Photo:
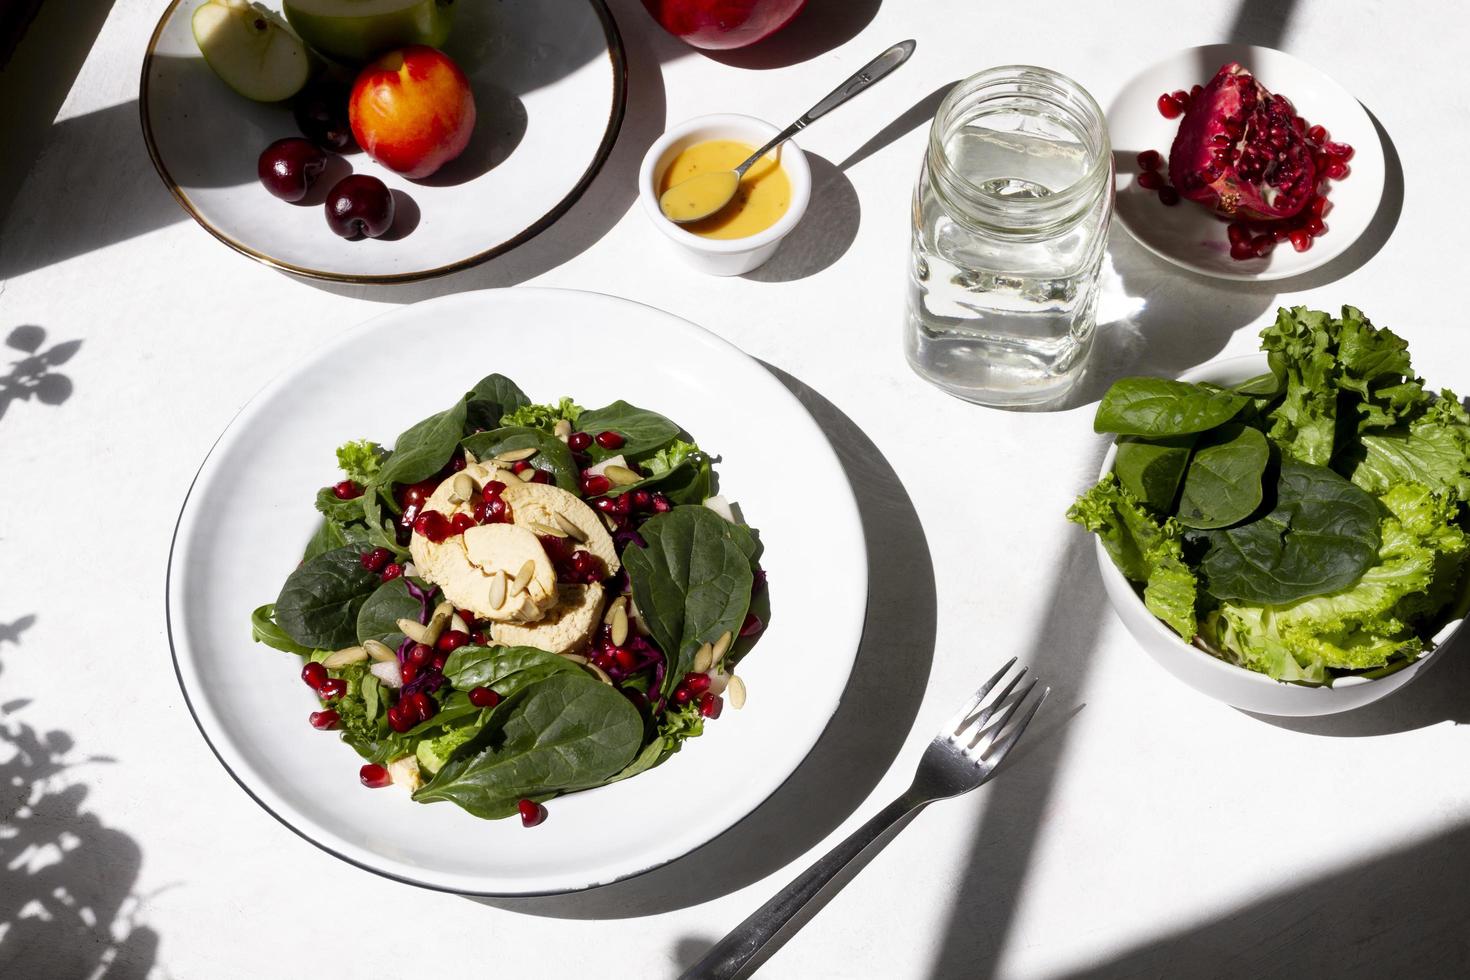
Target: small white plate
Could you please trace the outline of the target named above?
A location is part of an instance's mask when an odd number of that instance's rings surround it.
[[[1257,46],[1222,44],[1185,49],[1143,70],[1123,87],[1106,112],[1117,169],[1117,218],[1134,238],[1155,254],[1186,269],[1214,277],[1246,281],[1282,279],[1316,269],[1347,250],[1369,226],[1379,206],[1385,183],[1385,162],[1379,136],[1367,112],[1353,96],[1327,75],[1284,52]],[[1287,242],[1279,243],[1268,257],[1241,262],[1230,258],[1226,224],[1200,205],[1184,200],[1172,207],[1161,204],[1156,193],[1136,185],[1138,152],[1154,148],[1167,160],[1180,121],[1165,119],[1156,107],[1160,94],[1209,83],[1220,67],[1233,60],[1248,68],[1269,91],[1286,95],[1308,122],[1325,126],[1332,140],[1347,143],[1355,149],[1347,178],[1333,182],[1329,196],[1333,206],[1324,220],[1328,230],[1305,252],[1298,252]]]
[[[409,181],[354,151],[327,173],[339,179],[349,170],[379,176],[395,193],[399,207],[394,229],[384,239],[343,240],[327,227],[322,204],[327,187],[314,188],[313,204],[291,205],[271,196],[255,177],[258,155],[275,139],[299,135],[288,104],[260,104],[236,94],[211,72],[193,40],[190,19],[203,0],[172,0],[159,22],[144,57],[139,97],[143,135],[156,170],[184,210],[216,238],[245,255],[285,271],[319,279],[358,283],[406,282],[449,273],[492,258],[537,235],[572,206],[610,153],[624,113],[627,71],[620,36],[603,0],[508,0],[457,4],[454,28],[445,50],[467,74],[476,98],[477,128],[464,155],[424,181]]]
[[[462,894],[523,895],[577,890],[635,875],[686,854],[736,823],[776,790],[808,754],[835,711],[856,655],[866,608],[866,552],[855,500],[836,455],[809,413],[769,371],[725,341],[670,314],[621,299],[572,291],[518,288],[456,294],[395,310],[348,332],[274,381],[238,415],[210,452],[187,495],[172,545],[167,582],[169,634],[178,676],[194,719],[221,762],[250,796],[299,835],[351,863],[394,879]],[[300,680],[296,658],[250,641],[249,613],[275,597],[319,519],[311,504],[316,489],[336,479],[333,449],[350,438],[388,440],[492,372],[504,373],[540,402],[567,395],[590,407],[625,398],[672,417],[718,457],[720,489],[760,533],[772,612],[768,628],[739,669],[750,693],[743,710],[729,709],[664,765],[629,780],[556,799],[544,824],[528,831],[518,820],[483,821],[450,804],[417,804],[397,787],[371,791],[358,784],[359,757],[334,736],[312,730],[306,721],[317,702]],[[429,337],[452,358],[406,356],[402,337]]]

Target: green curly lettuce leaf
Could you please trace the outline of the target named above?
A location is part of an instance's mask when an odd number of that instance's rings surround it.
[[[336,457],[338,465],[347,478],[361,486],[368,486],[376,481],[383,459],[387,454],[383,447],[374,442],[365,439],[345,443],[336,450]]]
[[[522,406],[504,414],[500,420],[500,427],[526,427],[551,431],[556,422],[563,419],[575,426],[584,409],[568,397],[562,397],[557,404],[531,404]]]

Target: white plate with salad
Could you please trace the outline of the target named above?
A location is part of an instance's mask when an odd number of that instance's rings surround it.
[[[835,710],[854,661],[866,609],[867,559],[855,502],[836,455],[809,414],[772,374],[728,343],[673,315],[609,296],[560,290],[516,289],[454,295],[397,310],[355,328],[270,384],[230,425],[206,459],[183,505],[168,565],[168,618],[175,665],[190,709],[215,754],[250,796],[299,835],[355,865],[409,883],[466,894],[527,895],[577,890],[629,877],[673,860],[715,837],[754,809],[799,766]],[[405,356],[403,337],[432,338],[437,357]],[[819,513],[821,549],[810,547]]]

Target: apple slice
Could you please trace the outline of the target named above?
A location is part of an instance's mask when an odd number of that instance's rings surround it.
[[[442,48],[449,35],[453,0],[283,0],[284,13],[293,28],[310,47],[327,57],[355,64],[364,63],[389,50],[412,45]]]
[[[207,64],[225,83],[242,96],[259,102],[278,102],[291,97],[303,88],[309,75],[310,59],[305,46],[278,15],[259,4],[241,0],[209,0],[196,10],[191,22],[194,38]]]

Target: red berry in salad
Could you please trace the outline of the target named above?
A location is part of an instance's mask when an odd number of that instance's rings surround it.
[[[302,679],[312,690],[319,690],[321,686],[328,678],[327,669],[319,662],[308,662],[303,667],[301,674]]]
[[[326,154],[312,142],[297,136],[274,141],[259,155],[256,173],[263,186],[273,195],[288,202],[295,203],[305,198],[316,179],[324,172],[327,162]]]
[[[394,732],[402,734],[408,731],[415,726],[416,722],[411,710],[405,712],[405,705],[400,703],[389,707],[386,714],[389,725]]]
[[[581,491],[586,496],[595,496],[607,493],[612,487],[611,481],[606,477],[599,474],[589,474],[583,476],[581,480]]]
[[[586,450],[590,447],[593,437],[587,432],[574,432],[568,437],[567,446],[574,452],[582,452]]]
[[[362,784],[369,788],[382,788],[391,784],[392,780],[388,771],[384,766],[373,763],[362,765],[359,773]]]
[[[411,647],[407,656],[406,663],[416,668],[421,668],[430,662],[433,657],[433,648],[426,644],[416,643]]]
[[[689,673],[683,678],[682,685],[686,687],[694,694],[699,695],[705,693],[709,689],[711,682],[709,676],[704,673]]]
[[[364,490],[352,480],[343,480],[333,486],[333,493],[336,498],[342,500],[354,499],[360,497]]]
[[[431,662],[433,670],[442,672],[447,663],[449,654],[445,652],[437,652]]]
[[[344,238],[351,239],[360,237],[378,238],[387,233],[392,225],[395,213],[395,202],[386,185],[378,178],[363,174],[352,174],[339,181],[330,191],[324,206],[327,223],[333,232]]]
[[[383,582],[391,581],[401,576],[403,569],[401,564],[394,562],[384,567],[381,576]]]
[[[520,799],[517,805],[523,826],[528,827],[537,826],[545,820],[547,813],[544,807],[530,799]]]
[[[455,513],[450,519],[450,523],[452,534],[462,534],[467,530],[476,525],[477,522],[469,515],[462,513]]]
[[[337,727],[340,717],[337,711],[328,709],[322,711],[312,712],[309,716],[309,722],[314,729],[321,730],[330,730]]]
[[[416,691],[408,696],[407,701],[418,721],[425,721],[431,718],[437,713],[438,707],[436,702],[426,693],[422,691]]]
[[[667,497],[660,493],[654,493],[652,500],[653,510],[657,513],[666,513],[672,509],[672,503]]]
[[[717,719],[721,714],[723,707],[723,701],[720,696],[707,692],[699,698],[699,709],[702,716],[712,719]]]
[[[501,699],[499,694],[490,688],[482,686],[478,686],[471,689],[468,693],[469,702],[476,707],[485,708],[494,708]]]
[[[448,653],[468,643],[470,639],[469,633],[457,630],[446,630],[440,635],[435,644],[436,649]]]
[[[440,512],[430,510],[418,515],[413,524],[413,531],[435,543],[443,542],[455,532],[451,521]]]
[[[419,674],[421,668],[410,661],[405,661],[400,666],[400,677],[403,684],[411,683]]]
[[[360,563],[365,570],[376,573],[382,571],[393,554],[388,549],[379,547],[363,553],[360,557]]]
[[[347,680],[340,678],[328,678],[319,685],[317,689],[319,696],[324,700],[335,700],[345,695],[347,688]]]
[[[620,434],[611,430],[598,433],[595,437],[597,444],[603,448],[609,450],[614,450],[620,448],[624,445],[625,441],[624,437]]]
[[[647,490],[636,490],[631,492],[631,506],[636,510],[645,511],[651,508],[652,504],[652,496]]]

